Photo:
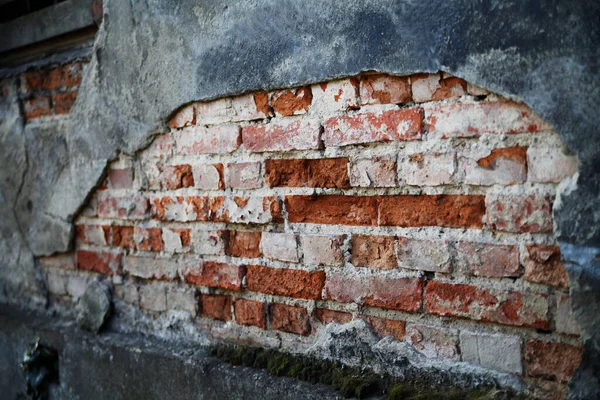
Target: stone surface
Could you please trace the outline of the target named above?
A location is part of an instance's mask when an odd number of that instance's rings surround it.
[[[111,311],[111,296],[108,287],[104,284],[97,280],[92,280],[87,286],[83,295],[79,300],[77,307],[78,312],[77,317],[77,323],[80,328],[90,331],[95,332],[99,331],[102,326],[105,322]]]

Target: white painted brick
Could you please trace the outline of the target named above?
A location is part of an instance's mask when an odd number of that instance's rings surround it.
[[[206,231],[198,229],[193,229],[191,233],[191,241],[194,253],[205,255],[222,255],[225,251],[225,244],[223,239],[223,235],[221,231]]]
[[[317,266],[321,265],[330,266],[343,266],[344,262],[344,255],[341,247],[343,242],[343,236],[301,236],[302,247],[302,251],[304,255],[304,265]]]
[[[375,157],[369,158],[363,158],[352,160],[350,166],[350,184],[354,187],[393,187],[397,186],[397,171],[395,159],[391,157]]]
[[[418,153],[402,158],[399,162],[399,179],[404,181],[406,184],[420,186],[424,185],[429,186],[435,186],[449,184],[453,183],[456,170],[456,152],[439,154],[439,153],[426,154]]]
[[[355,78],[350,78],[324,83],[318,84],[311,86],[312,94],[313,97],[311,111],[319,115],[329,115],[353,109],[359,108],[358,101],[358,82]]]
[[[398,243],[398,250],[397,255],[400,268],[414,269],[419,270],[447,273],[451,272],[451,258],[448,243],[443,241],[423,240],[415,240],[404,238],[399,238]]]

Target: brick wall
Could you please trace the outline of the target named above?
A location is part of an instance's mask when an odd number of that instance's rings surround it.
[[[182,310],[216,338],[296,350],[309,346],[326,324],[365,320],[378,335],[406,342],[428,358],[469,363],[518,375],[547,393],[561,395],[581,356],[578,328],[570,313],[567,278],[553,234],[552,208],[558,183],[576,173],[578,165],[549,126],[524,105],[502,98],[443,72],[408,76],[365,75],[298,88],[256,93],[185,105],[170,118],[170,132],[156,137],[151,146],[133,156],[123,156],[109,166],[106,178],[76,222],[76,252],[42,259],[49,288],[58,303],[78,298],[85,281],[100,273],[113,279],[116,296],[154,316]]]

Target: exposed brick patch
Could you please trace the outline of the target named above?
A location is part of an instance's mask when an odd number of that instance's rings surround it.
[[[416,153],[402,159],[400,163],[400,179],[410,185],[418,186],[423,185],[438,186],[453,183],[455,174],[457,170],[456,161],[456,152],[450,152],[448,153],[436,153],[428,154]]]
[[[324,122],[324,142],[327,147],[335,147],[361,143],[382,142],[414,140],[420,139],[423,131],[423,111],[419,108],[408,108],[404,109],[357,114],[332,118]]]
[[[545,330],[549,329],[548,312],[548,300],[546,295],[533,293],[524,293],[512,291],[502,291],[463,284],[454,284],[436,281],[431,281],[426,285],[424,297],[427,312],[434,315],[463,317],[481,321],[494,322],[507,325],[522,326]]]
[[[134,177],[134,172],[133,168],[116,168],[108,170],[107,183],[107,187],[111,189],[129,189],[133,187]]]
[[[552,203],[550,198],[541,196],[531,195],[497,195],[497,196],[486,196],[486,206],[487,210],[486,217],[486,223],[493,229],[508,232],[523,232],[542,233],[552,231]]]
[[[196,126],[187,127],[179,131],[175,131],[173,135],[175,139],[178,154],[183,155],[216,154],[223,154],[230,153],[238,149],[241,143],[240,128],[235,125],[228,125],[224,126],[216,126],[212,127]]]
[[[150,251],[159,252],[163,250],[162,229],[160,228],[144,228],[136,227],[134,231],[134,236],[133,238],[136,244],[136,249],[143,251]]]
[[[338,311],[322,308],[316,308],[313,313],[315,318],[322,323],[326,324],[333,323],[344,324],[350,322],[353,318],[352,313]]]
[[[463,96],[467,90],[467,83],[463,80],[459,78],[450,76],[441,77],[439,73],[437,74],[416,74],[411,76],[413,97],[415,102],[421,102],[436,101]]]
[[[500,334],[494,333],[490,334],[478,332],[463,331],[460,332],[460,344],[462,360],[474,364],[480,365],[485,368],[489,368],[516,374],[521,375],[523,370],[522,363],[522,349],[521,338],[517,336]]]
[[[491,245],[483,243],[459,242],[455,245],[457,254],[456,261],[458,270],[469,275],[488,277],[512,277],[520,275],[519,254],[517,246],[501,245]]]
[[[76,254],[76,264],[78,269],[99,273],[112,276],[120,274],[121,262],[121,255],[112,253],[78,250]]]
[[[574,373],[582,358],[582,348],[562,343],[554,343],[531,339],[526,342],[525,351],[525,360],[527,363],[527,372],[528,376],[539,377],[546,379],[556,380],[564,383],[568,381]]]
[[[307,87],[296,89],[289,89],[276,91],[270,94],[270,102],[276,116],[288,116],[304,114],[308,111],[312,101],[312,91]]]
[[[342,266],[344,263],[344,255],[341,247],[344,239],[344,236],[336,236],[332,237],[324,236],[302,236],[301,240],[305,266],[306,265]]]
[[[368,225],[373,226],[377,225],[378,209],[378,201],[377,197],[355,196],[330,195],[328,196],[285,196],[285,204],[289,221],[295,223],[311,223],[332,224],[355,225]]]
[[[243,277],[245,272],[245,267],[222,263],[205,261],[198,267],[188,267],[183,272],[185,282],[196,285],[218,288],[237,291],[241,290]]]
[[[320,299],[325,280],[325,273],[321,271],[311,272],[300,270],[277,268],[272,268],[256,265],[252,265],[247,267],[246,281],[248,290],[269,294],[315,300]]]
[[[196,113],[194,105],[190,104],[181,108],[173,115],[169,121],[168,126],[173,129],[193,125],[196,123]]]
[[[531,147],[527,149],[527,159],[529,167],[528,176],[527,180],[531,182],[553,183],[557,183],[570,176],[574,175],[578,170],[578,164],[577,157],[572,154],[568,154],[565,149],[556,148]]]
[[[271,123],[264,125],[251,125],[243,128],[242,133],[244,148],[251,152],[284,151],[318,149],[320,146],[320,125],[317,119],[295,119],[293,120],[287,120],[271,121]]]
[[[112,226],[112,245],[118,247],[132,249],[136,247],[134,239],[134,226]]]
[[[395,253],[394,244],[395,238],[382,236],[358,235],[353,235],[351,240],[352,244],[351,259],[352,264],[356,267],[366,267],[380,269],[394,269],[398,267]]]
[[[262,254],[260,250],[261,232],[234,231],[230,231],[228,243],[226,251],[228,255],[235,257],[242,257],[253,258],[260,257]]]
[[[284,233],[264,232],[262,235],[261,244],[260,244],[263,255],[268,258],[284,261],[296,263],[300,261],[301,255],[298,244],[298,239],[296,235],[292,234]]]
[[[155,258],[141,257],[128,255],[124,258],[123,267],[123,271],[129,275],[144,279],[152,279],[168,281],[177,279],[179,275],[179,266],[175,260],[160,258]]]
[[[262,329],[266,329],[266,312],[264,303],[245,299],[236,299],[234,306],[235,312],[235,319],[238,324],[254,326],[258,327]]]
[[[236,189],[251,189],[260,188],[263,184],[263,180],[261,174],[261,164],[258,162],[249,162],[245,163],[227,164],[227,171],[228,177],[227,182],[227,186]]]
[[[70,91],[72,92],[58,93],[52,95],[52,102],[54,114],[58,115],[61,114],[65,114],[69,113],[72,107],[75,102],[77,95],[77,91]]]
[[[368,75],[360,77],[360,96],[362,105],[375,104],[393,104],[406,103],[412,101],[411,90],[408,77],[400,77],[383,74],[376,74],[374,75]]]
[[[404,341],[406,323],[405,321],[393,320],[369,316],[361,316],[372,328],[374,332],[381,336],[389,336],[399,341]]]
[[[321,83],[311,86],[313,98],[312,105],[312,109],[321,115],[325,116],[356,109],[359,107],[358,100],[359,95],[358,92],[359,88],[358,79],[353,78],[339,80]]]
[[[269,117],[273,115],[272,109],[269,105],[268,94],[265,92],[259,92],[255,93],[233,97],[231,101],[232,121],[248,121],[262,119]]]
[[[97,215],[102,218],[109,218],[131,220],[147,219],[150,215],[150,204],[148,198],[140,195],[132,196],[113,197],[113,196],[108,195],[99,197],[97,207]]]
[[[165,186],[167,190],[173,190],[190,187],[194,187],[194,179],[192,171],[192,166],[188,164],[182,164],[184,165],[165,166],[163,169],[163,174],[165,182]]]
[[[197,188],[205,190],[219,190],[225,188],[224,175],[224,167],[220,162],[215,164],[196,164],[192,166],[192,171],[194,186]]]
[[[444,273],[451,273],[451,257],[448,243],[443,241],[423,240],[416,240],[405,238],[398,238],[398,260],[400,268],[405,268]]]
[[[199,297],[199,303],[202,316],[223,321],[230,321],[232,318],[231,306],[232,308],[232,297],[228,295],[213,295],[201,294]]]
[[[24,101],[24,114],[27,119],[32,119],[51,115],[50,101],[50,97],[44,96],[40,96]]]
[[[79,224],[75,226],[76,234],[76,239],[77,243],[101,246],[109,246],[111,242],[111,227],[104,225],[85,225]]]
[[[428,358],[439,359],[446,359],[456,361],[460,361],[459,339],[458,330],[454,329],[418,324],[410,324],[406,329],[406,341],[412,344],[417,350]]]
[[[310,334],[311,329],[308,312],[305,308],[297,306],[292,306],[276,303],[269,304],[271,329],[273,329],[305,336]]]
[[[308,187],[331,188],[346,188],[350,187],[348,173],[348,158],[331,158],[329,159],[270,159],[265,161],[265,178],[269,187]]]
[[[494,184],[507,185],[522,183],[526,181],[527,177],[527,158],[526,156],[527,148],[523,147],[511,147],[505,148],[493,149],[489,155],[476,161],[468,160],[465,169],[465,183],[469,184],[489,186]]]
[[[527,245],[524,261],[525,271],[524,276],[525,280],[538,283],[561,287],[568,287],[568,279],[567,274],[561,259],[561,255],[559,246],[551,245]]]
[[[350,167],[350,184],[354,187],[393,187],[398,185],[396,166],[396,161],[391,157],[381,156],[383,157],[376,156],[369,158],[359,158],[352,161]]]

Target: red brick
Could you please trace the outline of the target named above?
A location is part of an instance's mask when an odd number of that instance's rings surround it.
[[[58,93],[52,95],[52,104],[55,115],[66,114],[70,112],[70,110],[75,102],[77,95],[77,91],[70,91],[72,92]]]
[[[263,266],[254,265],[247,267],[246,282],[248,290],[269,294],[297,298],[316,300],[320,299],[325,280],[325,273],[321,271],[309,272],[303,270],[299,270],[279,268],[271,268]]]
[[[75,226],[76,230],[76,239],[77,243],[101,246],[110,246],[110,226],[96,225],[83,225],[79,224]]]
[[[331,323],[344,324],[350,322],[353,318],[351,313],[332,310],[328,309],[320,308],[316,308],[313,314],[316,319],[322,323],[327,324]]]
[[[231,101],[232,121],[248,121],[268,118],[273,116],[273,112],[269,104],[268,93],[264,92],[257,92],[234,97],[233,97]]]
[[[500,323],[505,325],[522,326],[545,330],[549,329],[548,318],[548,303],[547,294],[525,293],[488,289],[466,284],[454,284],[436,281],[430,281],[425,288],[425,303],[427,312],[431,314],[445,316],[463,317],[475,320]]]
[[[528,376],[553,380],[565,383],[572,377],[581,361],[582,355],[582,348],[562,343],[555,343],[532,339],[526,341],[525,355],[525,359],[528,364]]]
[[[82,250],[78,250],[76,254],[76,264],[78,269],[87,271],[96,272],[107,275],[111,275],[120,274],[121,260],[121,255],[119,254],[88,251]]]
[[[261,232],[233,231],[229,231],[229,237],[226,251],[227,255],[235,257],[256,258],[261,256],[262,254],[260,250]]]
[[[124,168],[122,169],[111,169],[108,171],[107,182],[107,186],[112,189],[129,189],[133,187],[134,176],[134,172],[133,168]]]
[[[209,216],[212,221],[249,224],[264,224],[272,222],[283,222],[281,214],[281,209],[279,201],[276,197],[272,196],[261,197],[253,196],[235,196],[233,197],[216,197],[210,198],[210,208]]]
[[[285,201],[286,209],[288,213],[288,218],[291,223],[312,223],[329,224],[377,226],[378,217],[378,197],[356,196],[330,195],[324,196],[300,196],[286,196]]]
[[[50,105],[50,97],[46,96],[39,96],[25,101],[23,106],[24,108],[24,114],[27,119],[31,119],[38,118],[44,116],[48,116],[51,114]]]
[[[63,82],[63,67],[56,67],[49,70],[45,71],[45,75],[43,85],[43,89],[51,91],[58,89],[62,86]]]
[[[382,269],[396,269],[398,266],[394,247],[395,237],[359,235],[353,235],[351,239],[352,246],[351,257],[352,264],[356,267],[364,267]]]
[[[205,261],[201,263],[200,268],[185,268],[183,275],[186,283],[197,285],[237,291],[241,290],[245,269],[243,266],[239,266],[222,263]]]
[[[262,329],[266,329],[266,315],[264,303],[261,302],[237,298],[234,305],[236,322],[241,325],[254,326],[258,327]]]
[[[467,83],[463,80],[459,78],[450,76],[448,77],[441,77],[439,73],[437,74],[416,74],[411,76],[412,88],[414,101],[417,102],[438,101],[454,97],[459,97],[465,95],[467,90]]]
[[[350,169],[350,184],[354,187],[394,187],[398,185],[397,170],[397,166],[394,158],[383,156],[374,156],[369,158],[363,158],[355,159],[351,162]]]
[[[465,183],[469,184],[489,186],[496,184],[503,185],[511,185],[525,182],[527,178],[527,168],[526,147],[510,147],[506,148],[493,149],[489,155],[476,161],[469,159],[465,159]]]
[[[346,188],[350,187],[348,173],[348,158],[330,158],[328,159],[270,159],[265,161],[265,177],[269,187],[310,187],[333,188]]]
[[[192,171],[192,166],[188,164],[181,165],[165,166],[163,170],[165,186],[167,190],[173,190],[190,187],[194,187],[194,179]]]
[[[161,198],[154,198],[152,207],[153,213],[158,219],[165,221],[209,221],[212,214],[211,211],[215,210],[211,207],[217,207],[223,201],[223,197],[193,196],[166,196]]]
[[[362,105],[375,104],[395,104],[412,102],[411,90],[408,77],[401,77],[384,74],[376,74],[374,75],[368,75],[360,77],[360,95]]]
[[[404,321],[393,320],[369,316],[361,316],[372,328],[374,332],[381,336],[385,337],[389,336],[399,341],[404,341],[406,322]]]
[[[270,102],[276,116],[288,116],[304,114],[308,111],[312,101],[312,93],[309,87],[302,87],[304,88],[279,90],[270,94]]]
[[[560,247],[552,245],[527,245],[524,261],[525,270],[524,279],[528,281],[560,287],[568,288],[568,277],[561,259]]]
[[[134,232],[134,240],[136,244],[136,249],[143,251],[150,251],[159,252],[163,250],[162,229],[160,228],[145,228],[135,227]]]
[[[267,124],[253,125],[247,126],[242,129],[242,136],[245,149],[251,152],[282,151],[320,149],[320,125],[317,119],[299,119],[287,120],[274,120]]]
[[[22,84],[24,93],[29,94],[38,91],[42,90],[43,85],[45,77],[45,71],[41,71],[37,70],[38,71],[27,71],[21,75]]]
[[[107,195],[99,198],[98,200],[97,211],[98,217],[116,219],[144,219],[150,217],[150,204],[148,198],[140,195],[116,197]]]
[[[438,226],[460,228],[481,228],[483,224],[482,220],[485,213],[484,196],[476,195],[399,195],[395,196],[384,196],[380,197],[379,214],[379,226],[399,226],[403,227],[418,226]]]
[[[135,248],[134,233],[134,226],[112,226],[112,245],[117,247],[133,249]]]
[[[350,115],[331,118],[324,123],[324,142],[326,147],[336,147],[354,144],[377,142],[384,142],[414,140],[419,140],[423,131],[423,110],[418,108],[401,109]]]
[[[216,295],[200,294],[199,299],[200,308],[202,316],[223,321],[230,321],[232,318],[231,306],[232,308],[232,297],[228,295]]]
[[[486,224],[495,230],[507,232],[523,232],[540,233],[551,232],[553,228],[552,217],[552,202],[550,197],[546,197],[533,195],[496,195],[486,197]]]
[[[194,126],[184,128],[173,133],[177,147],[177,154],[184,155],[215,154],[225,154],[233,152],[241,145],[240,128],[235,125],[227,125],[225,126],[216,126],[212,127]]]
[[[196,121],[196,110],[193,104],[188,105],[184,106],[175,112],[170,119],[168,124],[169,128],[175,129],[180,128],[187,126],[195,125]]]
[[[456,246],[457,257],[456,255],[457,269],[463,273],[470,275],[488,277],[515,277],[520,275],[519,253],[517,246],[505,245],[494,245],[482,243],[458,242]]]
[[[253,189],[262,187],[263,181],[261,174],[261,162],[247,162],[243,163],[227,164],[227,185],[229,188],[240,189]]]
[[[72,88],[77,87],[81,84],[82,78],[82,70],[83,68],[81,62],[73,62],[62,66],[63,70],[62,73],[64,81],[64,88]]]
[[[311,86],[312,94],[313,95],[311,112],[322,116],[326,116],[359,108],[358,96],[359,86],[358,79],[354,77],[350,78],[320,83]]]
[[[271,328],[280,331],[302,335],[309,335],[311,331],[308,312],[304,307],[294,306],[276,303],[269,304]]]
[[[425,121],[428,131],[428,135],[434,138],[463,137],[474,137],[486,134],[516,134],[549,130],[550,126],[538,117],[525,105],[508,101],[494,102],[485,101],[474,103],[451,103],[424,105],[425,113]]]
[[[346,275],[335,273],[327,275],[326,283],[325,285],[327,298],[344,303],[355,303],[378,307],[401,310],[411,312],[418,311],[421,307],[422,302],[421,299],[423,284],[421,279],[389,277],[388,275],[377,276]]]

